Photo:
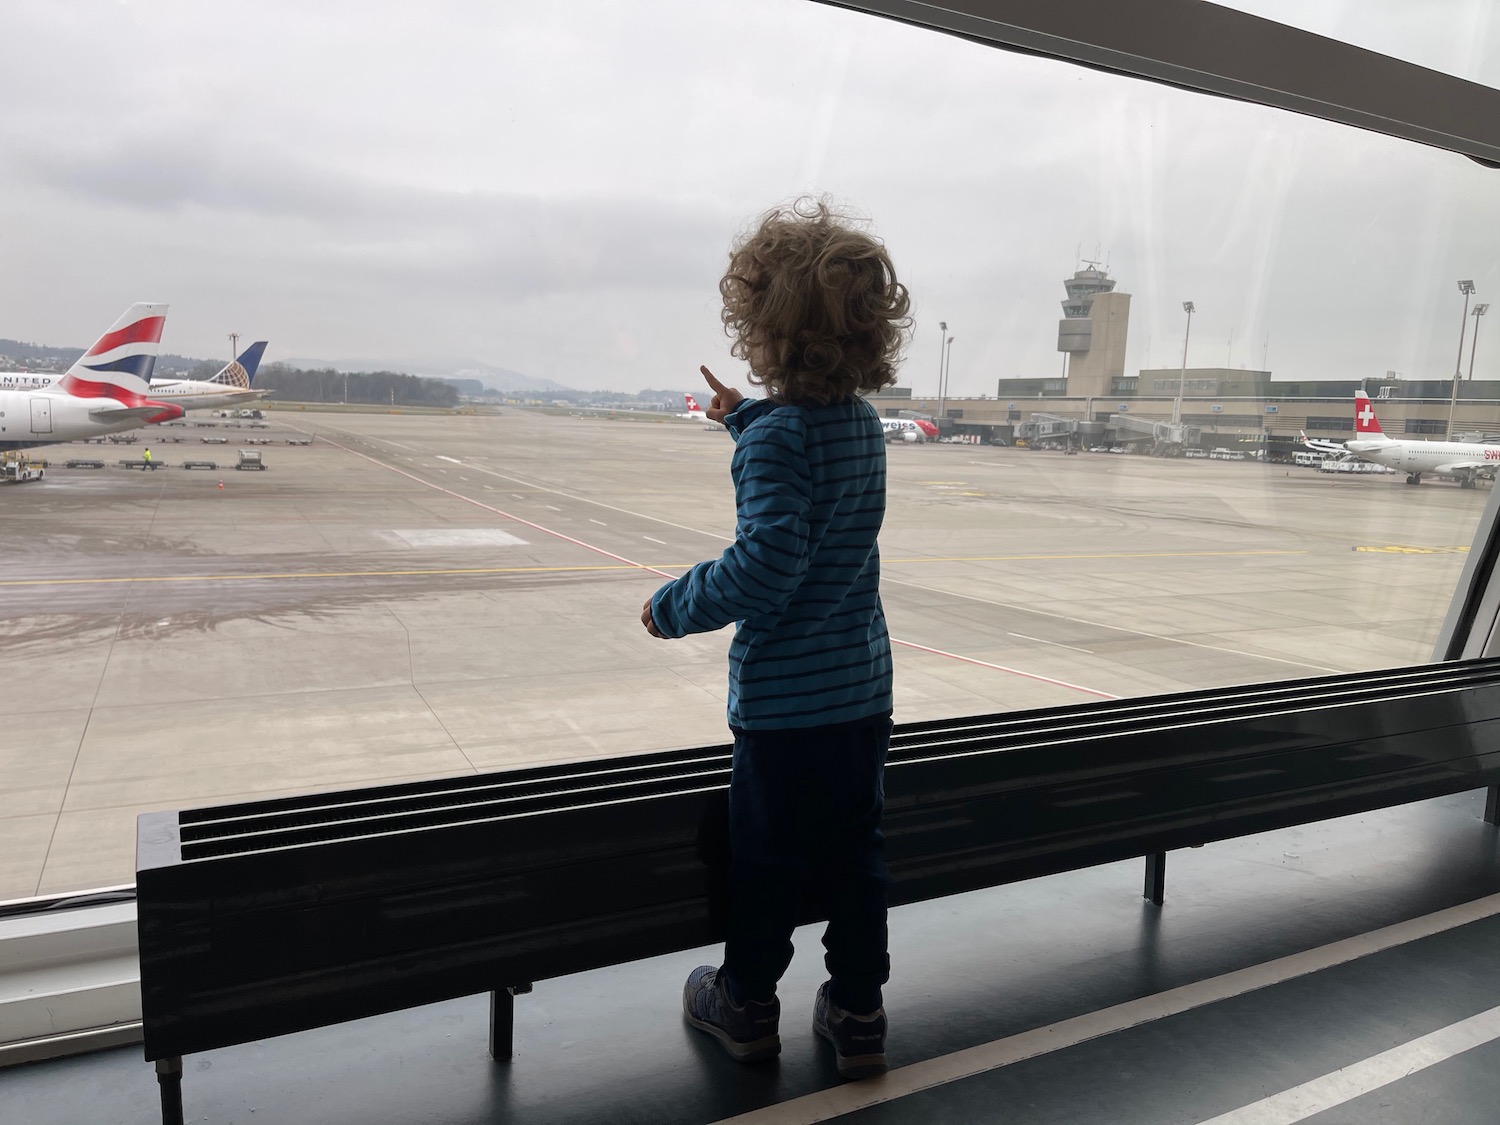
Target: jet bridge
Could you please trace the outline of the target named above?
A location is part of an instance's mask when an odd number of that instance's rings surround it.
[[[1030,415],[1030,420],[1016,425],[1013,435],[1018,439],[1023,439],[1029,443],[1050,441],[1065,442],[1075,445],[1088,445],[1104,440],[1106,423],[1037,412]]]
[[[1135,444],[1150,443],[1150,451],[1156,455],[1179,455],[1185,446],[1198,446],[1201,435],[1201,427],[1138,418],[1127,414],[1112,414],[1105,421],[1086,420],[1039,412],[1030,414],[1030,420],[1015,426],[1015,436],[1030,443],[1052,441],[1087,446],[1097,444]]]
[[[1115,413],[1109,417],[1107,424],[1116,442],[1132,444],[1150,442],[1152,455],[1180,455],[1185,447],[1199,445],[1201,437],[1201,427],[1135,417],[1128,414]]]

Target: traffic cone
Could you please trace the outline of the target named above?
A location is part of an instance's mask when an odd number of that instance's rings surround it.
[[[223,490],[224,484],[222,478],[218,482],[218,486],[217,486],[219,490]]]

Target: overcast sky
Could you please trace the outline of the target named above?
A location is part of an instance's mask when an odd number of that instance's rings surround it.
[[[806,192],[826,193],[873,218],[914,298],[918,324],[902,379],[920,394],[936,388],[939,319],[953,335],[951,394],[994,394],[996,378],[1057,375],[1061,279],[1098,252],[1133,301],[1127,371],[1181,361],[1184,299],[1196,301],[1189,365],[1269,366],[1279,378],[1451,375],[1463,305],[1455,280],[1469,277],[1496,307],[1480,346],[1475,376],[1500,378],[1500,174],[1453,155],[1337,126],[1015,55],[803,0],[342,3],[7,0],[0,13],[0,336],[83,347],[133,300],[170,302],[164,349],[203,357],[224,355],[230,331],[272,341],[268,357],[367,358],[414,372],[446,373],[470,359],[586,388],[692,387],[700,362],[736,377],[717,318],[717,283],[731,236],[768,204]],[[1500,23],[1479,0],[1268,1],[1234,6],[1500,87]]]

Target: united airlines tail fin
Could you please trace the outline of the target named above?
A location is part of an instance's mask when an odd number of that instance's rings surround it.
[[[131,306],[91,348],[73,364],[65,375],[48,389],[55,393],[87,398],[111,398],[133,407],[143,406],[150,391],[150,380],[156,361],[168,305],[161,303],[138,303]]]
[[[268,342],[258,341],[251,344],[237,359],[232,361],[212,377],[209,382],[248,390],[252,384]]]

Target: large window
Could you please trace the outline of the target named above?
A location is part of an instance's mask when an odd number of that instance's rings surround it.
[[[1500,431],[1500,337],[1471,308],[1500,294],[1500,174],[1463,158],[1350,128],[1017,54],[802,0],[746,4],[442,4],[417,8],[234,3],[186,7],[142,1],[79,12],[67,5],[6,5],[0,31],[13,50],[0,70],[0,231],[0,348],[15,369],[65,361],[133,300],[171,301],[161,364],[213,371],[247,341],[265,338],[276,393],[261,420],[192,415],[131,445],[51,448],[45,480],[0,492],[9,564],[0,579],[0,655],[9,733],[0,749],[0,899],[130,882],[137,812],[725,740],[724,636],[652,641],[637,620],[657,584],[721,550],[734,528],[728,439],[688,410],[701,363],[749,390],[720,330],[717,287],[729,239],[769,204],[814,191],[871,217],[914,297],[916,325],[901,378],[910,399],[879,408],[1040,434],[1010,445],[893,441],[882,593],[897,646],[897,718],[906,722],[1427,661],[1488,493],[1437,473],[1320,475],[1254,456],[1306,427],[1351,433],[1355,390],[1371,373],[1449,380],[1458,348],[1477,385],[1457,403],[1454,432]],[[1090,352],[1057,351],[1065,280],[1101,270]],[[1403,397],[1374,405],[1388,435],[1413,431],[1449,406]],[[459,405],[421,404],[379,371],[454,380]],[[1241,372],[1254,389],[1212,411],[1214,389]],[[1131,377],[1187,367],[1139,399]],[[144,440],[170,469],[130,471]],[[267,472],[234,469],[240,448],[262,452]],[[1176,456],[1222,446],[1246,459]],[[106,468],[66,468],[82,449]]]

